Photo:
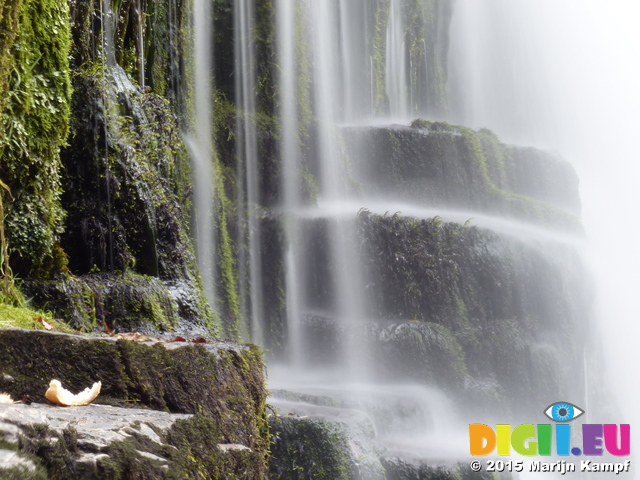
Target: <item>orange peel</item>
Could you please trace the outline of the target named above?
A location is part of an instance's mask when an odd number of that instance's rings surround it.
[[[101,388],[101,383],[100,381],[93,384],[92,388],[87,388],[78,394],[74,394],[63,388],[59,380],[54,379],[50,383],[49,387],[45,394],[46,398],[53,403],[65,406],[75,406],[86,405],[90,403],[99,395]]]
[[[4,393],[0,393],[0,404],[11,404],[15,403],[13,399],[11,398],[10,394]]]

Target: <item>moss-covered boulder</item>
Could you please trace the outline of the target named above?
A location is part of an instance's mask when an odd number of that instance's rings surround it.
[[[274,480],[303,480],[309,478],[329,480],[349,480],[353,479],[384,480],[384,471],[379,462],[372,441],[372,429],[367,419],[361,415],[358,420],[344,418],[337,421],[324,417],[316,412],[300,417],[294,414],[285,415],[283,411],[282,415],[275,414],[268,417],[273,438],[269,468],[270,478]],[[355,432],[365,429],[369,437],[364,439]]]
[[[93,338],[41,331],[31,331],[16,329],[2,329],[0,333],[0,363],[2,371],[0,378],[0,391],[6,392],[19,399],[28,394],[34,402],[45,403],[44,393],[51,379],[59,379],[65,388],[77,392],[99,380],[102,382],[102,391],[96,402],[125,406],[142,406],[163,411],[204,415],[216,428],[216,443],[242,444],[259,454],[261,465],[265,464],[269,438],[265,408],[266,392],[264,384],[264,370],[261,357],[256,348],[223,343],[192,344],[183,342],[163,343],[142,343],[110,338]]]
[[[368,160],[361,165],[355,164],[354,175],[366,196],[383,199],[389,203],[408,202],[414,206],[437,207],[448,210],[455,209],[480,213],[499,214],[553,226],[560,229],[579,231],[581,227],[574,215],[580,212],[577,175],[568,163],[552,155],[533,148],[519,148],[503,144],[493,132],[483,129],[478,131],[441,122],[415,121],[413,127],[400,126],[382,127],[349,127],[342,129],[348,154]]]
[[[33,303],[46,308],[58,319],[73,328],[85,332],[103,331],[105,326],[119,332],[133,332],[155,333],[170,332],[209,335],[216,329],[206,317],[200,317],[204,307],[201,291],[198,284],[184,279],[162,280],[156,277],[128,272],[90,274],[46,281],[38,280],[26,280],[23,284],[23,290]]]

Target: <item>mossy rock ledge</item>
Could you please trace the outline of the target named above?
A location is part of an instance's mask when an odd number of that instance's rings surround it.
[[[18,400],[29,394],[34,404],[0,405],[0,478],[43,479],[95,478],[100,479],[171,479],[175,478],[224,479],[265,479],[269,436],[266,415],[266,390],[264,384],[264,367],[260,353],[255,346],[240,346],[225,342],[200,344],[184,342],[133,342],[121,339],[88,337],[57,333],[9,328],[0,330],[0,392],[9,393]],[[59,407],[48,404],[44,396],[50,380],[58,378],[66,389],[77,392],[100,380],[102,384],[101,395],[88,407]]]

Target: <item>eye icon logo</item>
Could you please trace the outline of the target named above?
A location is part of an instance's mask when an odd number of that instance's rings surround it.
[[[580,416],[585,413],[584,411],[577,407],[577,406],[567,402],[558,402],[551,405],[546,409],[545,408],[544,414],[551,419],[557,422],[568,422],[574,420]]]

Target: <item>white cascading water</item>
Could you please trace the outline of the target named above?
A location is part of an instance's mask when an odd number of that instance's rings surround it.
[[[258,146],[256,127],[256,102],[255,91],[257,74],[256,70],[255,49],[252,34],[254,27],[254,11],[252,2],[239,1],[234,3],[234,35],[236,74],[235,86],[236,92],[236,105],[240,113],[237,120],[238,189],[238,205],[246,205],[247,219],[247,230],[243,236],[248,239],[248,259],[241,256],[239,260],[240,298],[248,300],[248,305],[243,305],[242,317],[252,319],[245,328],[244,337],[261,346],[265,344],[262,330],[263,316],[262,299],[263,295],[262,282],[262,271],[260,259],[260,246],[261,230],[258,218],[259,196]],[[249,292],[244,291],[247,285]]]
[[[339,132],[336,127],[341,96],[336,94],[340,89],[339,69],[335,68],[334,60],[340,49],[340,38],[336,35],[337,11],[331,2],[313,2],[311,6],[310,17],[314,19],[312,38],[313,55],[316,67],[314,71],[315,75],[314,91],[316,107],[318,143],[317,154],[320,165],[318,206],[321,210],[325,202],[338,202],[347,200],[350,195],[348,160],[339,147]],[[345,368],[348,377],[363,378],[367,365],[362,361],[366,356],[367,343],[362,335],[358,335],[358,329],[365,319],[364,314],[363,282],[360,267],[352,221],[333,218],[328,216],[328,222],[331,259],[336,271],[332,277],[335,311],[330,314],[344,327],[347,340],[341,363]]]
[[[507,0],[479,1],[471,0],[460,0],[454,7],[454,13],[450,27],[449,70],[447,89],[451,122],[473,128],[491,128],[506,142],[541,147],[553,146],[565,126],[558,123],[561,119],[559,112],[558,91],[551,88],[554,74],[551,63],[553,52],[544,50],[548,16],[536,2],[511,2]]]
[[[341,75],[340,79],[342,88],[340,88],[341,99],[337,105],[341,105],[341,111],[337,112],[339,120],[343,123],[362,122],[363,120],[370,119],[373,113],[373,90],[371,70],[372,57],[371,38],[371,18],[373,6],[371,2],[360,0],[339,0],[338,14],[340,42],[339,47]]]
[[[281,156],[283,168],[283,196],[282,207],[284,214],[285,256],[286,309],[289,350],[288,360],[293,369],[302,366],[306,344],[301,325],[302,309],[302,281],[306,277],[304,269],[302,226],[298,217],[292,212],[302,204],[300,188],[302,177],[298,137],[297,82],[297,61],[295,47],[296,31],[295,27],[297,14],[295,0],[277,0],[276,4],[278,39],[278,49],[281,66],[278,82],[281,101],[279,114],[281,119]]]
[[[581,182],[582,219],[587,235],[586,257],[591,267],[597,292],[592,317],[583,321],[589,335],[583,358],[585,389],[590,387],[584,400],[587,422],[638,424],[640,417],[636,408],[640,392],[635,365],[640,363],[635,293],[640,262],[637,245],[640,240],[640,228],[635,220],[640,188],[640,145],[637,140],[640,74],[640,34],[637,28],[640,6],[632,0],[606,2],[569,0],[561,2],[547,0],[478,2],[471,0],[460,0],[456,7],[451,29],[449,100],[454,121],[477,127],[485,126],[494,130],[505,140],[558,150],[577,169]],[[604,373],[598,382],[592,382],[591,370]],[[615,477],[635,478],[631,471]],[[589,392],[599,394],[593,402]],[[598,352],[603,351],[604,366]]]
[[[367,203],[357,198],[348,162],[360,162],[359,158],[344,158],[338,124],[366,124],[371,122],[374,98],[374,69],[371,46],[372,32],[356,24],[352,30],[349,22],[362,22],[356,12],[367,12],[367,2],[320,2],[298,3],[291,0],[278,0],[277,7],[280,77],[279,81],[283,180],[283,204],[286,244],[286,287],[289,364],[285,367],[271,365],[269,372],[269,387],[272,392],[284,389],[306,395],[339,398],[350,404],[358,404],[365,417],[358,420],[379,427],[380,420],[366,411],[369,403],[379,411],[384,404],[386,430],[376,436],[394,453],[404,452],[417,458],[439,443],[438,456],[449,461],[459,454],[464,427],[453,419],[442,425],[433,419],[449,419],[449,400],[435,389],[413,386],[388,386],[369,383],[371,373],[367,361],[370,347],[365,328],[367,321],[364,305],[367,301],[366,272],[362,271],[354,228],[356,212]],[[305,235],[305,223],[310,217],[327,221],[330,260],[334,268],[330,279],[334,305],[332,311],[323,313],[338,323],[343,346],[332,365],[311,365],[308,356],[310,346],[315,342],[303,320],[311,307],[305,303],[304,284],[311,272],[305,271],[306,258],[314,254]],[[296,79],[299,59],[294,46],[299,42],[295,28],[296,14],[309,18],[310,27],[309,36],[313,61],[313,94],[319,191],[316,205],[303,207],[300,193],[302,158],[299,148]],[[385,76],[389,85],[393,85],[392,115],[406,119],[409,105],[404,38],[399,1],[394,1],[395,14],[385,40],[395,51],[385,63]],[[296,403],[273,397],[269,402],[289,412],[295,410],[299,415],[347,417],[344,410]],[[445,429],[458,448],[438,441]],[[357,63],[364,58],[371,68],[360,68]],[[334,208],[353,206],[347,214]],[[407,431],[407,425],[412,425],[413,431]],[[296,4],[303,11],[296,13]],[[362,85],[370,86],[369,92]]]
[[[407,67],[406,63],[407,55],[405,43],[405,30],[402,15],[402,0],[391,0],[389,15],[389,20],[386,33],[386,45],[385,78],[386,91],[389,102],[390,114],[391,118],[398,118],[402,120],[406,120],[409,113],[409,100],[408,96]]]
[[[143,32],[145,23],[144,16],[141,6],[141,1],[137,0],[136,5],[136,13],[138,17],[138,33],[138,42],[139,74],[139,86],[144,89],[145,87],[145,63],[144,34]]]
[[[185,136],[186,143],[189,148],[193,163],[194,177],[194,195],[196,242],[195,241],[196,255],[206,297],[212,309],[216,309],[215,276],[216,248],[213,217],[215,211],[214,204],[214,189],[212,145],[212,97],[211,93],[212,59],[212,19],[211,4],[205,0],[195,0],[193,13],[195,86],[194,90],[195,122],[193,138]]]

